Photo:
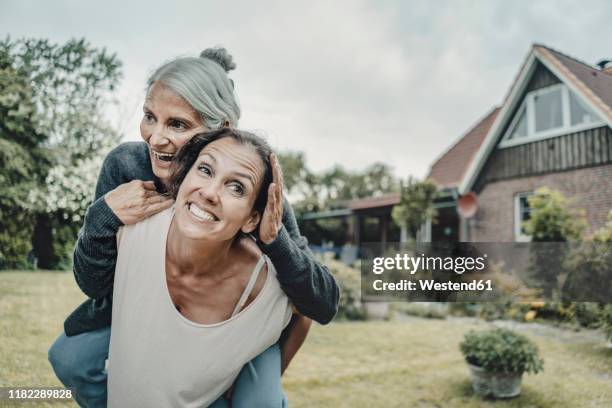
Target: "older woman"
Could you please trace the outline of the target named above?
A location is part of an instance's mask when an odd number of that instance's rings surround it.
[[[240,110],[234,96],[233,83],[226,74],[236,66],[225,49],[208,49],[198,58],[179,58],[161,66],[149,79],[140,130],[144,143],[124,143],[113,150],[104,161],[96,189],[95,199],[87,213],[74,255],[74,272],[78,285],[91,298],[74,311],[64,324],[65,333],[60,336],[49,352],[49,358],[56,373],[65,385],[74,388],[78,401],[85,406],[106,406],[106,375],[105,366],[110,336],[113,272],[116,266],[117,251],[115,237],[119,227],[136,223],[169,207],[173,202],[165,194],[170,175],[170,162],[181,147],[194,136],[202,131],[237,126]],[[293,213],[282,197],[282,180],[278,177],[268,191],[269,198],[258,231],[260,247],[276,267],[281,286],[299,312],[321,323],[330,322],[337,309],[339,292],[336,283],[326,268],[314,259],[298,229]],[[286,366],[286,358],[277,345],[255,358],[237,379],[234,389],[234,406],[240,406],[242,400],[248,406],[258,405],[247,402],[263,399],[262,406],[281,396],[280,381],[267,368],[282,357]]]
[[[214,402],[234,381],[244,364],[277,342],[291,315],[291,307],[276,278],[275,268],[247,236],[257,228],[266,204],[268,188],[273,178],[269,160],[270,150],[264,141],[251,134],[230,129],[198,135],[182,148],[173,164],[176,168],[169,187],[176,205],[137,224],[120,228],[118,235],[118,256],[114,279],[113,325],[109,357],[108,406],[113,407],[205,407]]]

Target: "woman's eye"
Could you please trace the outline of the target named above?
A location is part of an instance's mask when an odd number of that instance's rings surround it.
[[[229,186],[230,190],[239,195],[243,195],[244,194],[244,190],[243,186],[239,183],[231,183]]]
[[[179,121],[171,121],[170,123],[170,127],[176,130],[184,130],[187,128],[185,124]]]
[[[148,123],[150,123],[154,121],[154,118],[152,114],[147,112],[145,112],[143,118],[144,121]]]
[[[206,165],[202,165],[202,164],[198,166],[198,170],[202,173],[210,176],[212,173],[211,169]]]

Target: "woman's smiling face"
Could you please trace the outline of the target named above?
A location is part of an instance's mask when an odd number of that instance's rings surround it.
[[[143,116],[140,126],[141,137],[148,144],[153,172],[162,182],[166,183],[170,175],[171,160],[179,149],[196,134],[205,130],[205,126],[199,114],[182,98],[162,83],[155,82],[150,89],[144,103],[143,110]]]
[[[232,240],[239,232],[250,233],[257,227],[261,214],[252,209],[259,193],[264,175],[264,163],[252,145],[240,143],[231,137],[225,137],[208,144],[202,150],[180,186],[176,200],[176,220],[178,229],[188,238],[197,239]]]

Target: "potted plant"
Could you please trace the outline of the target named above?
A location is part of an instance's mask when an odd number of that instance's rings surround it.
[[[466,334],[460,348],[470,368],[473,388],[476,393],[483,396],[492,396],[498,398],[508,398],[520,395],[522,375],[525,372],[536,374],[543,369],[543,360],[539,357],[539,353],[536,345],[524,336],[507,329],[499,328],[491,330],[478,332],[471,331]]]

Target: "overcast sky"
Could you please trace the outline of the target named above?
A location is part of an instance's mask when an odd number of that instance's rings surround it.
[[[162,62],[179,55],[195,55],[208,46],[223,45],[232,53],[238,66],[232,74],[243,112],[241,128],[264,131],[272,145],[279,150],[300,150],[306,154],[308,166],[317,171],[338,164],[358,170],[378,160],[391,165],[398,176],[425,176],[431,163],[479,119],[503,99],[532,44],[537,41],[591,64],[605,57],[612,57],[612,2],[605,0],[583,1],[337,1],[97,1],[55,1],[0,0],[0,35],[43,37],[60,42],[72,37],[85,37],[91,44],[115,51],[124,65],[119,108],[111,114],[113,122],[122,129],[126,140],[138,140],[143,91],[147,75]]]

